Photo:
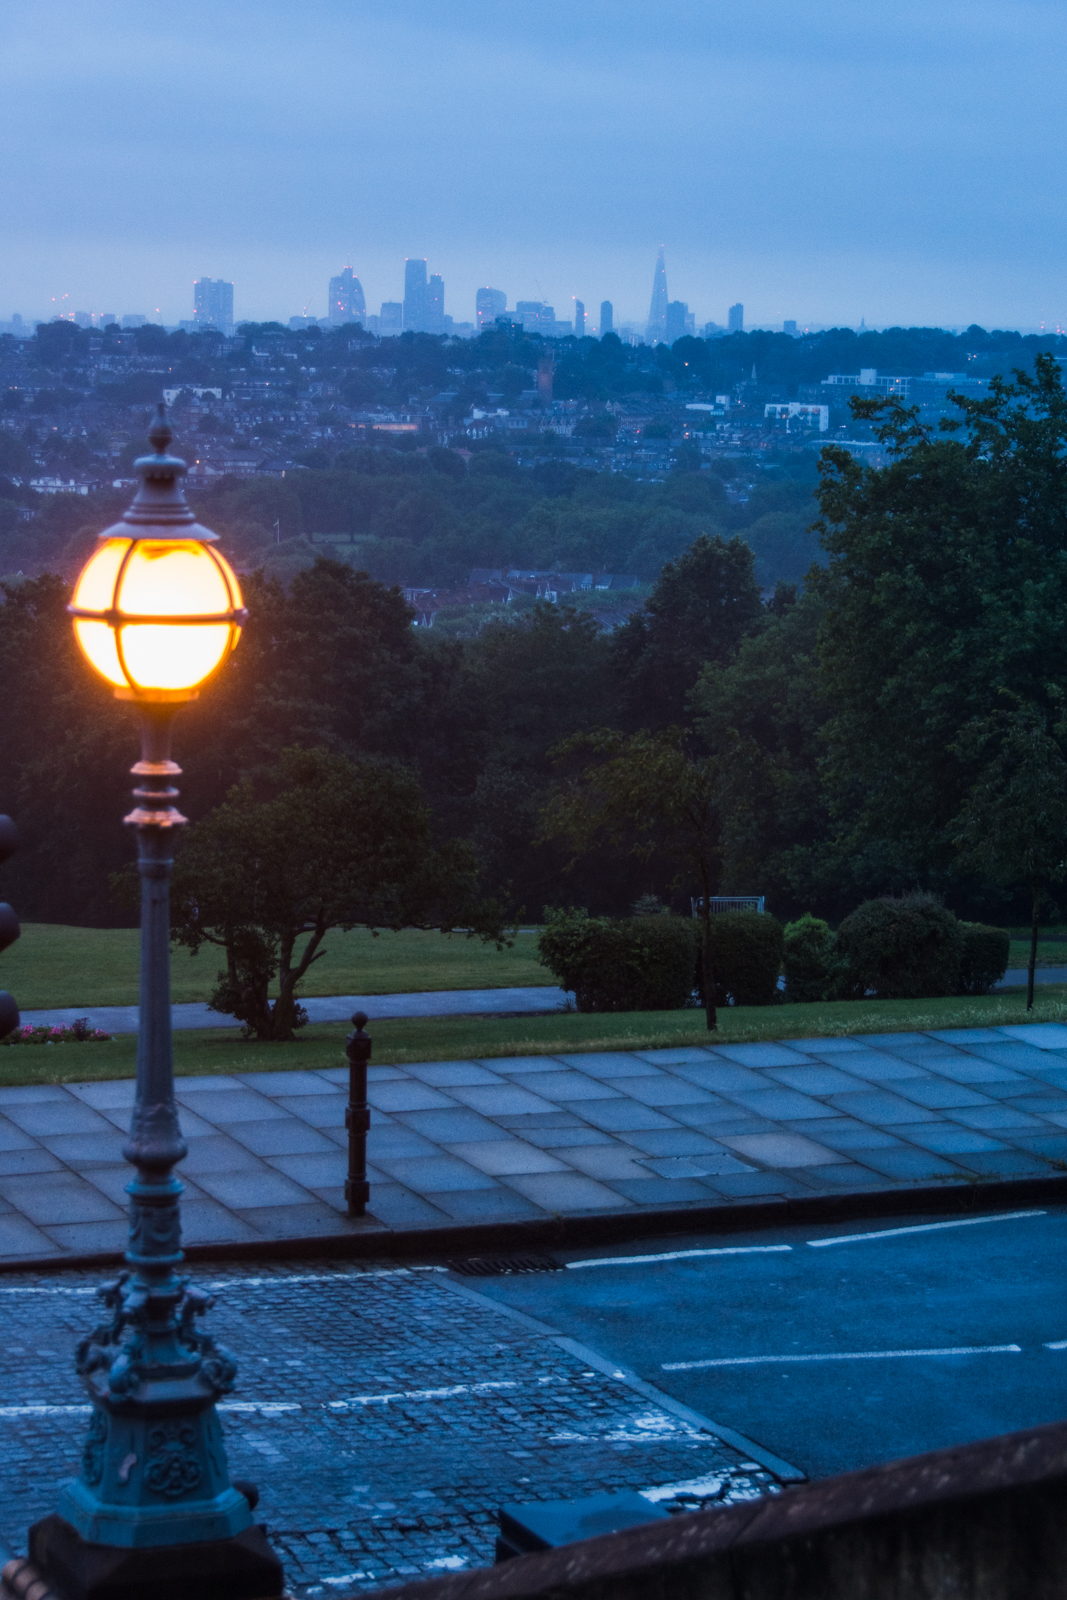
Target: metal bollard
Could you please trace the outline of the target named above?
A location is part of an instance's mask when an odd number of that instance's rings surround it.
[[[369,1185],[366,1175],[366,1140],[371,1118],[367,1104],[367,1067],[372,1049],[372,1039],[363,1031],[369,1017],[360,1010],[351,1017],[356,1029],[347,1037],[345,1050],[349,1065],[349,1100],[345,1115],[345,1125],[348,1132],[348,1174],[345,1187],[348,1215],[355,1217],[364,1216],[369,1196]]]

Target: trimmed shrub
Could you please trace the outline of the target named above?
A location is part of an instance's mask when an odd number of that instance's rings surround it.
[[[1010,939],[1008,931],[982,924],[961,923],[962,946],[959,973],[958,994],[977,995],[988,993],[1003,977],[1008,965],[1010,950]]]
[[[776,1002],[783,955],[783,932],[781,924],[772,916],[749,911],[716,914],[711,919],[711,953],[716,1005],[727,1005],[731,999],[735,1005],[768,1005]]]
[[[584,909],[550,912],[547,927],[538,938],[541,959],[565,989],[575,992],[577,1009],[582,1012],[624,1012],[680,1009],[690,1003],[700,928],[693,920],[664,914],[623,919],[591,918]]]
[[[864,902],[840,924],[837,946],[847,966],[843,991],[858,999],[871,990],[879,998],[929,998],[955,994],[958,989],[963,942],[962,931],[956,917],[931,894],[915,893],[899,897],[885,897]]]
[[[839,977],[839,961],[837,956],[835,936],[827,922],[810,914],[805,915],[784,927],[783,934],[784,950],[783,963],[786,983],[785,994],[787,1002],[815,1002],[829,998],[834,994]]]

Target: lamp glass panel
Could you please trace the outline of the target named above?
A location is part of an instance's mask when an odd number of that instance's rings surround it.
[[[213,672],[228,652],[232,627],[227,623],[199,625],[179,624],[127,624],[122,626],[122,649],[128,671],[135,689],[177,690],[193,688]]]
[[[77,581],[72,601],[74,608],[94,611],[106,611],[112,606],[115,582],[122,558],[132,541],[127,538],[115,537],[99,545],[83,569]]]
[[[120,665],[114,632],[107,623],[75,618],[74,629],[77,642],[91,666],[108,682],[117,687],[124,687],[128,684]]]
[[[124,571],[116,608],[124,613],[157,616],[219,613],[228,611],[233,603],[223,574],[205,546],[197,541],[146,540],[139,541]]]

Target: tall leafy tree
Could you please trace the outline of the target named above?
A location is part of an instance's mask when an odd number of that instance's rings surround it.
[[[467,844],[435,842],[429,810],[413,775],[395,764],[367,761],[356,763],[325,750],[284,749],[269,779],[241,781],[215,810],[189,830],[175,869],[173,939],[197,953],[205,944],[223,952],[225,964],[210,1003],[215,1010],[235,1016],[257,1039],[287,1041],[306,1018],[297,996],[298,985],[325,951],[323,942],[331,929],[465,926],[499,942],[503,939],[498,908],[477,898],[477,857]],[[279,995],[272,1001],[269,988],[276,978]]]
[[[727,540],[719,535],[698,537],[684,554],[664,566],[647,604],[615,632],[612,643],[622,711],[630,726],[661,728],[686,722],[688,715],[687,699],[706,661],[726,665],[735,658],[744,638],[761,627],[764,617],[759,588],[754,574],[752,549],[738,536]]]
[[[1027,988],[1027,1010],[1032,1009],[1040,916],[1052,885],[1061,882],[1067,872],[1067,726],[1061,701],[1054,721],[1043,708],[1021,702],[1000,708],[964,728],[957,743],[957,753],[981,767],[954,822],[954,841],[964,865],[1012,889],[1025,887],[1031,895],[1031,933]]]
[[[858,414],[870,419],[890,458],[882,469],[866,469],[841,450],[825,450],[818,498],[829,569],[808,576],[827,608],[818,647],[829,710],[826,779],[837,818],[838,846],[877,891],[950,881],[955,866],[951,825],[976,774],[958,736],[964,727],[989,715],[1003,689],[1049,714],[1054,704],[1049,691],[1062,683],[1062,630],[1067,608],[1067,403],[1058,362],[1038,355],[1033,375],[1018,371],[1012,384],[995,379],[983,400],[958,399],[962,419],[936,435],[920,423],[917,411],[894,402],[852,402]]]
[[[691,749],[691,743],[679,729],[675,728],[654,732],[643,730],[629,736],[611,729],[577,735],[560,746],[557,754],[561,762],[578,755],[586,758],[581,770],[557,790],[541,814],[541,839],[565,839],[578,857],[605,842],[646,860],[655,856],[673,863],[677,870],[676,886],[699,887],[701,899],[703,976],[708,1030],[715,1030],[717,1023],[710,931],[710,898],[717,891],[721,850],[715,762]]]

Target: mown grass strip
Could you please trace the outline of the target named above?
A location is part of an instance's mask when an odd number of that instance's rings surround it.
[[[709,1036],[701,1011],[604,1014],[561,1013],[526,1017],[456,1017],[372,1020],[368,1028],[374,1040],[373,1065],[422,1061],[562,1054],[601,1050],[623,1051],[882,1033],[1067,1021],[1067,985],[1045,986],[1031,1013],[1026,1012],[1024,990],[993,996],[912,1001],[872,1001],[723,1009],[719,1028]],[[174,1034],[175,1070],[179,1076],[343,1067],[346,1024],[318,1024],[301,1031],[292,1044],[267,1044],[242,1040],[236,1029],[186,1031]],[[136,1039],[124,1035],[106,1043],[0,1047],[0,1085],[73,1082],[129,1077],[135,1074]]]

